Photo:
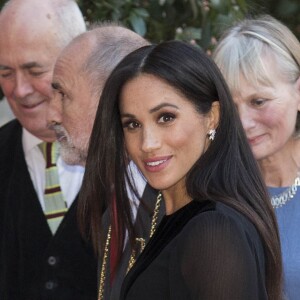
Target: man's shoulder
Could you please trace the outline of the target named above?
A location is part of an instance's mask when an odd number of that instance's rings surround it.
[[[1,135],[3,131],[4,132],[12,130],[17,128],[21,129],[22,127],[20,123],[17,119],[13,119],[6,123],[1,126],[0,127],[0,133]]]
[[[12,134],[16,134],[21,133],[22,129],[22,127],[18,120],[17,119],[13,119],[15,120],[12,120],[0,127],[0,138],[2,139],[8,137],[6,138],[11,138]]]
[[[22,127],[18,120],[15,119],[7,123],[1,127],[0,128],[0,153],[10,151],[11,147],[12,147],[16,146],[21,139],[22,135]]]

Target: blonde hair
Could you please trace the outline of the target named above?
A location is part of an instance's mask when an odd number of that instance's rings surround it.
[[[300,72],[300,43],[291,31],[283,24],[269,15],[263,15],[253,19],[246,19],[239,22],[227,31],[222,36],[213,54],[213,58],[221,70],[226,80],[230,87],[231,91],[239,90],[239,78],[241,74],[248,82],[255,84],[260,83],[270,84],[270,75],[265,66],[265,61],[266,57],[270,57],[274,58],[277,65],[283,76],[290,82],[294,82],[299,78]]]

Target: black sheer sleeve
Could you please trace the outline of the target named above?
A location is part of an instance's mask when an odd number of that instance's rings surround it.
[[[216,211],[203,213],[190,221],[178,238],[180,241],[178,249],[172,253],[171,264],[179,264],[179,268],[172,273],[170,280],[171,284],[178,282],[178,275],[183,281],[183,285],[187,290],[189,295],[189,299],[224,300],[232,299],[239,300],[267,299],[265,287],[264,256],[263,248],[257,232],[253,225],[241,215],[228,208],[226,213]],[[178,289],[182,287],[174,286],[169,290],[174,292],[174,297],[171,295],[170,299],[175,299]]]

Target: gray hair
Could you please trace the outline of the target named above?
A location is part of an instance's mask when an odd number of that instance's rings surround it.
[[[89,32],[94,34],[96,39],[96,46],[91,51],[85,63],[82,68],[82,71],[88,75],[90,79],[91,89],[94,94],[99,95],[107,78],[118,63],[129,53],[139,48],[151,44],[141,36],[117,23],[105,22],[103,23],[97,23],[92,25]]]
[[[260,84],[270,85],[270,74],[265,68],[265,57],[272,57],[275,61],[281,73],[288,82],[294,83],[300,77],[300,43],[291,31],[283,24],[269,15],[264,15],[251,19],[245,19],[239,22],[224,33],[217,45],[213,53],[213,58],[221,70],[227,82],[232,93],[240,91],[240,83],[239,79],[242,74],[246,81],[254,85]],[[300,128],[300,118],[298,113],[296,129]]]

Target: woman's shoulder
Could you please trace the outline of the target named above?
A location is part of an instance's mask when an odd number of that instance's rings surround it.
[[[212,296],[208,299],[265,299],[265,297],[258,297],[257,295],[264,294],[265,288],[264,284],[265,280],[264,276],[265,272],[265,257],[262,243],[254,226],[243,214],[228,206],[220,203],[216,203],[214,209],[201,212],[194,216],[186,225],[178,237],[170,259],[170,264],[176,264],[180,266],[180,270],[183,277],[195,299],[201,298],[207,298],[207,294]],[[217,282],[218,288],[215,287]]]
[[[191,221],[196,223],[207,222],[212,223],[210,224],[220,223],[221,220],[224,225],[227,224],[231,224],[233,225],[237,223],[238,227],[243,227],[247,228],[248,227],[253,228],[254,226],[250,220],[242,213],[236,209],[233,208],[228,205],[225,204],[220,202],[216,202],[214,206],[214,209],[207,210],[200,213],[195,216]]]
[[[182,233],[182,236],[186,236],[187,241],[192,240],[197,241],[201,236],[202,242],[207,239],[210,240],[214,240],[217,244],[219,240],[222,243],[239,243],[243,242],[244,246],[249,246],[249,245],[257,247],[261,249],[261,241],[258,233],[253,223],[245,216],[240,212],[222,203],[216,203],[215,209],[202,212],[193,217],[186,225]]]

